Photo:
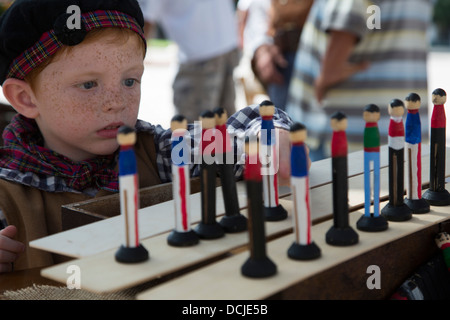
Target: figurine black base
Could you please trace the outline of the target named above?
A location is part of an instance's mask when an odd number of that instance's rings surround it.
[[[389,221],[398,221],[396,222],[410,220],[412,217],[412,210],[404,203],[400,206],[395,206],[389,203],[381,210],[381,215],[387,219]]]
[[[142,262],[149,259],[149,254],[147,250],[141,245],[137,247],[126,247],[122,245],[117,251],[115,255],[115,257],[116,261],[124,263],[137,263]]]
[[[441,191],[434,191],[430,189],[429,189],[423,194],[422,198],[426,200],[430,205],[441,206],[445,206],[450,205],[450,193],[445,189]]]
[[[388,222],[384,217],[380,215],[381,216],[376,217],[371,214],[370,216],[362,215],[360,219],[357,221],[356,225],[358,230],[372,232],[385,231],[388,227]]]
[[[413,214],[421,214],[430,212],[430,206],[428,202],[424,199],[423,198],[419,199],[414,199],[416,200],[406,198],[404,201],[406,205],[410,208]]]
[[[197,234],[192,230],[191,230],[187,232],[181,232],[174,230],[169,234],[169,235],[167,239],[168,244],[172,246],[179,247],[184,247],[191,246],[195,245],[199,243],[199,238]]]
[[[253,278],[263,278],[272,276],[277,273],[277,266],[267,257],[259,259],[248,258],[248,260],[242,265],[241,269],[241,273],[245,276]]]
[[[321,256],[321,251],[319,247],[313,242],[307,245],[302,245],[295,242],[289,247],[289,248],[287,252],[288,257],[295,260],[310,260],[315,259]]]
[[[267,221],[278,221],[283,220],[287,218],[287,212],[282,205],[278,205],[277,207],[264,207],[263,210],[266,222]]]
[[[339,228],[332,226],[328,231],[326,234],[326,243],[331,245],[340,246],[349,246],[358,243],[359,239],[359,237],[356,231],[352,228],[351,227]]]
[[[202,239],[215,239],[223,237],[225,233],[223,229],[219,223],[207,224],[201,222],[194,228],[194,232]]]
[[[247,230],[247,223],[248,223],[247,219],[244,215],[240,214],[236,214],[238,215],[227,216],[223,216],[223,217],[219,222],[219,223],[222,227],[226,233],[234,233],[243,231]]]

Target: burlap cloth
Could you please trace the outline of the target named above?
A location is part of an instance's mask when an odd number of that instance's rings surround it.
[[[26,288],[14,291],[6,291],[0,296],[0,300],[135,300],[138,293],[146,289],[146,285],[143,285],[117,292],[104,294],[98,294],[81,289],[70,289],[64,286],[59,287],[47,285],[35,285]]]

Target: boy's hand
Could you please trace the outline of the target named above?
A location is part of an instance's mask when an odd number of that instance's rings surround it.
[[[284,80],[282,75],[277,67],[286,68],[288,63],[281,52],[277,46],[273,45],[264,44],[257,48],[254,55],[253,61],[253,65],[258,78],[264,86],[272,83],[277,84],[283,84]]]
[[[10,225],[0,231],[0,273],[4,272],[8,272],[12,271],[12,264],[17,258],[19,254],[23,252],[25,248],[24,244],[18,241],[13,239],[17,232],[17,227]]]

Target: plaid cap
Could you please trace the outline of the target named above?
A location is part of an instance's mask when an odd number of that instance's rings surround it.
[[[127,28],[138,33],[146,44],[145,38],[143,34],[144,18],[137,0],[15,0],[11,6],[0,18],[0,85],[9,77],[22,79],[31,71],[51,56],[56,53],[58,49],[65,45],[73,46],[79,44],[90,30],[98,28],[113,27]],[[68,8],[75,5],[80,9],[80,25],[75,28],[68,25],[76,11],[72,11]]]

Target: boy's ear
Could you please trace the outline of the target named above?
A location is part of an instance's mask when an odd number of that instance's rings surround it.
[[[2,84],[3,92],[5,97],[16,111],[26,117],[34,119],[39,115],[38,109],[34,102],[34,94],[32,89],[26,81],[13,78],[9,78]]]

